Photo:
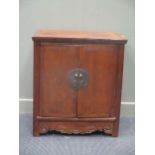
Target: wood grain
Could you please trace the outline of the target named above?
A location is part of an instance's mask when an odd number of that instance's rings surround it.
[[[122,86],[123,70],[124,54],[124,45],[120,45],[118,46],[117,47],[117,57],[118,57],[117,61],[117,65],[116,80],[116,88],[115,99],[111,108],[111,110],[112,108],[111,113],[112,111],[111,116],[116,116],[116,118],[117,118],[115,123],[114,124],[114,129],[112,135],[112,136],[117,137],[119,133],[119,126],[120,114],[121,98],[122,90]]]
[[[61,133],[74,134],[82,134],[91,133],[97,131],[104,132],[102,133],[112,134],[113,128],[113,123],[109,122],[90,122],[84,121],[86,122],[41,122],[40,125],[40,133],[44,134],[49,132],[50,131],[57,131]]]
[[[48,131],[58,131],[62,133],[75,134],[91,133],[96,131],[100,131],[113,136],[113,137],[117,137],[119,132],[119,126],[120,108],[122,84],[124,49],[124,44],[128,41],[124,36],[117,33],[108,32],[104,33],[94,32],[61,31],[50,30],[40,30],[33,36],[34,46],[34,86],[33,119],[33,135],[38,136],[42,133],[48,133]],[[76,70],[82,69],[88,73],[88,82],[86,86],[76,90],[71,87],[68,80],[70,75],[70,71],[77,69]]]
[[[67,121],[72,122],[70,121],[75,122],[80,122],[78,121],[83,122],[83,121],[86,122],[84,121],[95,122],[108,122],[106,121],[111,122],[116,121],[116,117],[102,118],[96,118],[98,117],[94,118],[87,118],[89,117],[85,118],[76,118],[78,117],[70,118],[65,118],[51,117],[47,117],[37,116],[36,119],[40,121],[56,121],[69,122]]]
[[[110,108],[113,101],[115,90],[115,78],[117,59],[117,54],[116,49],[114,45],[86,45],[82,47],[81,46],[80,55],[80,68],[82,68],[88,71],[89,75],[89,83],[87,87],[83,89],[81,89],[78,93],[78,116],[81,117],[109,117],[110,112]]]
[[[127,42],[127,41],[126,37],[119,33],[111,32],[91,32],[77,31],[73,31],[55,30],[38,30],[34,35],[32,38],[33,38],[33,40],[51,41],[60,42],[68,42],[73,43],[71,42],[88,43],[108,43],[123,44]]]
[[[41,50],[40,71],[40,104],[41,102],[40,108],[40,112],[42,116],[61,117],[75,117],[76,115],[76,91],[75,91],[69,87],[68,82],[68,78],[70,70],[77,68],[78,62],[77,58],[78,59],[77,55],[78,53],[76,48],[71,46],[64,46],[52,44],[53,45],[42,45]]]
[[[39,136],[39,122],[36,118],[36,116],[40,114],[39,110],[40,112],[39,94],[40,96],[39,92],[40,76],[40,43],[36,42],[34,42],[34,67],[33,65],[34,69],[33,82],[33,88],[34,86],[33,93],[33,135],[35,136]]]

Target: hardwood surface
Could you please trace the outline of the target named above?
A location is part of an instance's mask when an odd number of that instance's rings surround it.
[[[33,132],[34,136],[39,136],[39,122],[36,118],[36,116],[40,115],[40,105],[39,100],[40,92],[39,94],[40,88],[39,89],[40,85],[40,50],[41,48],[40,43],[38,43],[34,42],[34,69],[33,84]]]
[[[74,47],[70,46],[50,45],[46,45],[41,47],[40,66],[40,112],[42,116],[63,117],[72,117],[76,116],[76,92],[69,87],[68,85],[67,76],[70,70],[77,68],[78,58],[77,53],[78,55],[78,50]]]
[[[80,43],[89,42],[93,42],[98,43],[96,42],[109,43],[126,43],[127,41],[126,37],[123,35],[118,33],[112,32],[92,32],[76,31],[52,30],[38,30],[34,35],[32,38],[37,41],[39,40],[46,41],[53,41],[55,40],[56,42],[65,41],[72,42],[76,41],[75,42],[79,41]]]
[[[38,131],[42,134],[44,134],[48,132],[49,131],[58,131],[62,133],[73,134],[80,134],[91,133],[96,131],[100,131],[105,133],[108,134],[112,134],[113,130],[113,123],[109,122],[103,122],[99,121],[98,123],[98,121],[94,122],[90,122],[84,121],[86,122],[81,121],[75,122],[61,122],[63,121],[57,122],[52,122],[48,121],[50,122],[40,122],[40,131]]]
[[[113,101],[114,97],[115,89],[115,83],[117,59],[117,53],[116,49],[114,45],[83,45],[85,46],[81,47],[80,54],[80,68],[83,68],[88,71],[89,75],[89,82],[88,86],[84,89],[81,89],[78,93],[78,116],[81,117],[109,117],[111,105]]]
[[[41,133],[47,133],[48,131],[55,130],[65,133],[81,133],[81,134],[93,132],[97,130],[111,135],[115,137],[118,136],[119,128],[120,105],[121,99],[122,80],[123,68],[124,44],[127,40],[121,35],[114,33],[77,32],[59,31],[48,31],[39,31],[33,36],[34,44],[34,89],[33,122],[33,132],[34,136],[38,136]],[[77,87],[80,84],[78,80],[83,80],[84,76],[79,79],[79,70],[82,69],[87,72],[88,78],[85,79],[88,83],[82,87]],[[93,39],[93,43],[84,42],[83,38],[88,39]],[[78,89],[74,89],[70,84],[70,79],[73,82]],[[75,75],[71,78],[71,71],[75,71],[78,76],[76,77]],[[51,40],[54,38],[58,38],[61,40]],[[100,38],[104,43],[99,40]],[[120,42],[115,42],[116,40]],[[70,41],[74,40],[74,42]]]
[[[106,118],[102,117],[104,118],[96,118],[98,117],[94,118],[87,118],[89,117],[85,118],[77,118],[79,117],[69,118],[71,117],[66,118],[62,117],[64,118],[52,117],[47,117],[37,116],[37,120],[46,121],[66,121],[64,122],[70,121],[68,122],[72,121],[76,121],[74,122],[81,121],[90,121],[91,122],[96,121],[94,122],[98,121],[102,121],[100,122],[105,121],[103,122],[108,121],[114,121],[117,119],[114,117],[110,117]]]

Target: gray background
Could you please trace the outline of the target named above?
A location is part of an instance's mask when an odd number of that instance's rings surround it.
[[[128,42],[125,48],[124,71],[123,83],[122,102],[134,102],[135,98],[135,72],[134,68],[135,64],[135,51],[134,47],[135,39],[135,32],[134,28],[135,22],[135,17],[134,0],[20,0],[20,48],[19,46],[20,65],[19,69],[20,73],[20,98],[32,99],[33,89],[33,46],[31,38],[34,32],[38,29],[54,29],[75,30],[98,31],[110,31],[119,32],[123,34],[128,38]]]

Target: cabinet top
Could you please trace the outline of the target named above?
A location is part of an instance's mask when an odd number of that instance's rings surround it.
[[[104,43],[108,43],[125,44],[127,42],[127,38],[123,35],[118,33],[112,32],[95,32],[77,31],[73,31],[55,30],[39,30],[33,35],[32,39],[35,41],[46,41],[63,42],[78,42],[85,43],[89,42]]]

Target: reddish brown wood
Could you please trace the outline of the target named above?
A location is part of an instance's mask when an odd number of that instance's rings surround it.
[[[44,134],[48,132],[49,131],[58,131],[62,133],[75,134],[80,134],[91,133],[96,131],[100,131],[107,134],[112,134],[113,130],[113,123],[111,122],[99,122],[101,121],[92,122],[82,121],[74,122],[70,121],[72,122],[40,122],[40,128],[39,126],[40,132],[40,133]]]
[[[81,47],[80,56],[80,68],[83,68],[88,71],[89,75],[89,82],[88,86],[84,89],[81,89],[78,93],[78,116],[81,117],[109,117],[110,112],[110,108],[113,101],[115,88],[115,77],[117,61],[117,53],[116,49],[114,45],[85,45]]]
[[[118,49],[117,52],[117,65],[116,80],[116,86],[115,99],[111,108],[112,108],[113,112],[112,110],[111,116],[116,116],[116,118],[117,118],[115,123],[114,124],[114,129],[112,133],[112,136],[117,137],[119,133],[119,125],[120,109],[121,99],[122,85],[123,69],[124,53],[124,45],[120,45],[116,48]]]
[[[100,131],[114,136],[118,136],[120,109],[122,81],[124,51],[124,45],[127,40],[122,35],[115,33],[76,32],[60,31],[38,31],[33,38],[34,42],[34,88],[33,121],[33,132],[34,136],[38,136],[41,133],[46,133],[55,130],[64,133],[83,133],[90,133],[96,131]],[[75,69],[84,69],[88,74],[89,81],[87,85],[76,90],[71,87],[68,80],[71,71]]]
[[[76,92],[69,87],[68,84],[67,77],[69,73],[69,71],[75,68],[77,68],[78,60],[78,48],[73,47],[68,45],[44,44],[46,45],[42,45],[41,49],[40,66],[40,112],[41,116],[62,117],[75,117],[76,115]]]
[[[73,31],[55,30],[38,30],[33,37],[33,40],[41,40],[42,42],[45,41],[59,42],[74,43],[82,43],[80,44],[87,43],[98,43],[115,44],[123,44],[127,42],[127,41],[126,37],[121,34],[113,32],[91,32]]]
[[[116,121],[116,117],[101,118],[96,118],[98,117],[94,118],[91,117],[90,119],[89,117],[85,118],[76,118],[78,117],[70,118],[65,118],[51,117],[47,117],[37,116],[36,119],[42,121],[63,121],[67,122],[67,121],[71,122],[72,121],[87,121],[94,122],[92,121],[98,122],[99,121],[103,122],[110,121],[108,122],[112,121]]]
[[[33,80],[34,78],[33,85],[34,83],[33,98],[33,135],[35,136],[39,136],[40,132],[39,131],[39,122],[36,118],[36,116],[40,115],[39,110],[40,110],[39,95],[39,87],[40,81],[39,83],[40,79],[40,43],[38,42],[34,42],[34,76]]]

